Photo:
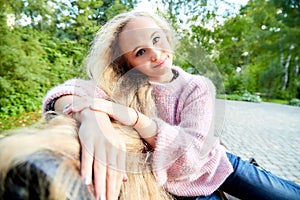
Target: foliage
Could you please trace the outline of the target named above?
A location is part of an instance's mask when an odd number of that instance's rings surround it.
[[[133,0],[115,1],[68,1],[52,0],[48,1],[38,0],[9,0],[5,1],[0,1],[0,58],[0,122],[2,129],[7,129],[14,126],[32,124],[36,117],[35,113],[40,111],[43,98],[48,90],[56,85],[61,83],[70,78],[75,77],[79,77],[86,78],[85,73],[82,67],[83,60],[86,54],[93,36],[102,24],[108,19],[121,12],[133,7]]]
[[[222,79],[217,67],[210,57],[206,50],[201,46],[196,44],[190,43],[189,42],[187,37],[183,38],[181,38],[180,44],[179,44],[177,52],[174,57],[174,64],[179,66],[187,71],[192,74],[196,74],[205,76],[211,79],[215,85],[218,91],[218,93],[224,93],[224,87]]]
[[[287,100],[279,99],[274,99],[266,98],[262,98],[262,101],[272,103],[281,104],[285,105],[289,103],[288,102]]]
[[[3,136],[1,133],[4,131],[12,129],[14,129],[17,127],[28,127],[36,124],[40,121],[41,117],[41,110],[37,110],[39,111],[29,112],[25,112],[21,114],[19,114],[15,116],[9,116],[1,117],[0,120],[0,139],[2,135]]]
[[[218,93],[217,98],[221,99],[232,100],[239,101],[243,101],[259,103],[262,101],[259,95],[251,94],[250,92],[246,91],[241,95],[239,94],[219,94]]]
[[[244,92],[242,96],[242,100],[245,101],[259,103],[262,101],[260,97],[260,96],[249,93],[251,92],[245,91],[247,92]]]
[[[222,99],[229,100],[242,101],[242,97],[238,94],[219,94],[218,93],[217,98]]]
[[[223,75],[226,77],[226,92],[236,92],[236,83],[234,80],[239,73],[241,80],[237,85],[240,86],[237,90],[247,90],[251,92],[260,92],[265,93],[270,97],[289,99],[289,98],[299,96],[300,85],[299,84],[299,39],[300,34],[299,23],[299,11],[300,3],[297,1],[260,1],[250,0],[247,5],[240,10],[240,14],[225,21],[224,26],[219,26],[217,30],[218,37],[217,45],[218,53],[214,59]]]
[[[85,49],[78,49],[75,44],[69,41],[60,41],[53,39],[45,33],[31,30],[28,34],[26,30],[15,29],[3,34],[4,37],[1,38],[1,49],[0,53],[1,59],[0,63],[1,67],[0,69],[1,79],[0,77],[1,86],[0,95],[1,115],[10,115],[14,116],[25,111],[33,111],[39,109],[41,106],[42,98],[49,89],[55,85],[67,79],[78,75],[80,71],[78,68],[74,70],[74,66],[78,65],[81,61],[83,57],[82,53],[86,51]]]
[[[217,11],[221,5],[230,4],[227,0],[210,1],[202,0],[167,0],[162,2],[166,9],[159,9],[160,13],[167,17],[177,32],[178,47],[174,62],[191,73],[204,75],[212,79],[216,86],[219,94],[226,94],[226,99],[258,101],[257,93],[263,94],[268,99],[275,99],[290,100],[291,104],[296,104],[300,96],[300,73],[299,66],[300,44],[299,1],[289,0],[249,0],[247,5],[243,6],[236,15],[232,15],[229,10],[221,14]],[[21,114],[40,111],[42,100],[46,92],[52,87],[74,76],[86,78],[82,64],[93,36],[102,25],[118,13],[132,9],[139,0],[102,0],[98,1],[90,0],[67,1],[57,0],[6,0],[0,2],[0,112],[0,123],[7,125],[10,116],[15,121],[23,121],[18,118]],[[28,113],[29,118],[34,116]],[[10,20],[10,25],[6,22]]]
[[[177,57],[176,64],[183,66],[191,72],[195,73],[204,74],[202,69],[210,68],[211,64],[207,62],[208,58],[215,64],[223,82],[223,88],[217,92],[225,91],[223,93],[240,93],[245,90],[254,93],[264,93],[270,98],[278,98],[287,99],[300,96],[299,49],[300,44],[298,39],[300,35],[299,22],[299,1],[272,0],[268,1],[249,0],[247,5],[243,6],[237,15],[230,15],[230,13],[218,14],[218,5],[225,4],[228,2],[221,0],[214,4],[209,1],[195,1],[191,0],[184,3],[180,0],[175,1],[166,1],[167,9],[167,15],[178,33],[179,43],[178,51],[182,58]],[[198,54],[191,55],[189,50],[191,47],[199,49]],[[198,58],[198,65],[191,65]],[[203,52],[210,56],[205,57]],[[219,19],[225,19],[224,23]],[[221,84],[217,83],[218,88]]]
[[[300,107],[300,99],[295,98],[291,99],[288,103],[288,105],[296,106]]]

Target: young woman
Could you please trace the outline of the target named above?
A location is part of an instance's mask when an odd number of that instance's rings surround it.
[[[215,88],[210,80],[202,76],[188,74],[180,68],[172,65],[174,42],[173,32],[165,21],[157,15],[144,12],[136,12],[132,11],[118,15],[101,28],[94,39],[93,44],[86,61],[87,70],[91,80],[72,79],[54,88],[48,92],[43,103],[44,111],[52,110],[64,112],[71,115],[80,123],[79,136],[83,150],[82,154],[81,175],[86,183],[90,184],[93,176],[93,182],[97,199],[116,199],[126,174],[124,165],[126,155],[124,143],[111,125],[110,118],[126,126],[132,126],[149,146],[152,152],[152,166],[158,182],[169,192],[178,198],[183,197],[194,197],[200,199],[220,199],[217,190],[221,189],[234,196],[244,199],[298,199],[300,192],[300,187],[293,183],[279,178],[267,172],[260,170],[236,156],[227,152],[214,133],[214,112]]]

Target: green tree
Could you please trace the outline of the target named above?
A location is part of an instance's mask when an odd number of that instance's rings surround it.
[[[216,51],[216,31],[218,25],[222,19],[224,17],[230,14],[230,13],[217,14],[219,3],[226,3],[226,1],[220,0],[212,2],[213,1],[196,1],[192,0],[188,1],[175,1],[171,0],[164,3],[167,5],[167,13],[165,14],[172,24],[176,31],[179,39],[177,51],[179,53],[175,57],[175,64],[179,65],[191,73],[204,75],[211,78],[217,87],[219,93],[223,93],[224,91],[223,81],[218,68],[212,59]]]
[[[220,54],[215,60],[221,68],[222,73],[226,76],[226,86],[229,93],[243,90],[247,90],[253,92],[261,92],[266,94],[270,97],[285,98],[285,99],[299,96],[299,61],[298,57],[299,53],[299,18],[299,3],[296,1],[264,1],[250,0],[247,5],[240,10],[240,14],[228,19],[224,24],[218,28],[217,50]]]
[[[17,1],[8,0],[6,1],[0,1],[0,31],[1,35],[0,40],[0,54],[1,58],[0,63],[0,109],[1,111],[0,116],[1,120],[7,116],[12,116],[22,113],[38,110],[41,108],[42,99],[48,90],[52,87],[72,77],[85,77],[85,73],[81,66],[90,44],[92,37],[101,26],[101,20],[98,11],[102,9],[107,19],[125,10],[130,9],[130,6],[133,1],[112,1],[106,8],[102,8],[104,3],[100,1],[68,1],[53,0],[49,1],[37,0],[15,0]],[[12,23],[8,26],[7,21],[8,17],[13,18]],[[31,19],[26,24],[23,19]]]

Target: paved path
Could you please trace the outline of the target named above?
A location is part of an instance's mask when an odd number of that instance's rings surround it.
[[[245,160],[247,160],[253,156],[262,167],[276,175],[286,179],[294,181],[300,179],[300,107],[296,107],[269,103],[255,103],[232,101],[217,100],[218,107],[222,113],[225,113],[225,119],[222,128],[220,129],[222,141],[230,151],[240,156]]]

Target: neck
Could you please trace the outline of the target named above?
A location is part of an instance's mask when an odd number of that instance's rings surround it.
[[[163,83],[167,83],[173,81],[175,76],[175,78],[176,78],[174,73],[173,70],[170,69],[168,72],[169,73],[163,74],[165,75],[158,77],[148,79],[153,82]]]

